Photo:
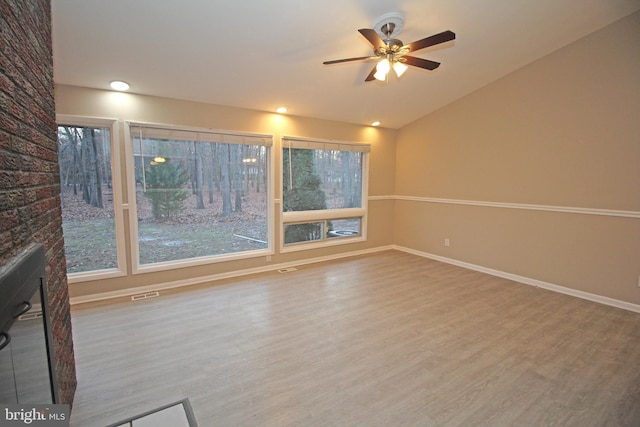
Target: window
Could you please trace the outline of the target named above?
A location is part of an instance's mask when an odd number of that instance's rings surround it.
[[[153,266],[162,268],[162,264],[204,263],[217,259],[227,259],[231,256],[244,256],[270,252],[269,235],[270,190],[269,175],[269,148],[272,143],[272,136],[261,135],[218,133],[214,131],[131,123],[130,128],[130,148],[134,182],[129,185],[130,193],[129,200],[135,201],[134,217],[131,222],[135,227],[132,246],[137,254],[137,266]]]
[[[119,167],[112,159],[118,158],[117,145],[114,140],[117,135],[117,123],[111,120],[91,119],[63,116],[58,116],[57,136],[60,180],[60,192],[67,271],[70,282],[93,278],[124,275],[124,243],[122,237],[122,222],[118,191],[119,187]]]
[[[327,244],[346,243],[364,239],[366,212],[366,180],[368,145],[317,141],[284,137],[283,145],[282,215],[283,219],[282,236],[284,247],[295,248],[296,244],[303,248],[309,248]]]

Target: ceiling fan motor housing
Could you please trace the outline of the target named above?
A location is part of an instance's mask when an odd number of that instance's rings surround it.
[[[374,50],[375,55],[381,58],[389,55],[394,56],[402,55],[408,52],[407,48],[403,49],[404,45],[402,41],[397,39],[390,39],[388,40],[384,40],[386,46],[380,47]]]

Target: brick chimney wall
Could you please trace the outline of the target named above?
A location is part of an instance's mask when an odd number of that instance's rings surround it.
[[[72,403],[77,383],[76,377],[62,228],[54,95],[50,0],[0,0],[0,264],[4,264],[34,243],[43,243],[46,254],[46,275],[56,362],[56,371],[61,403]]]

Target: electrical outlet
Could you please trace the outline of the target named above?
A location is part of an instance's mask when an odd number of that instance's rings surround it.
[[[449,238],[445,238],[444,241],[444,245],[445,247],[449,247],[450,245],[450,240]]]

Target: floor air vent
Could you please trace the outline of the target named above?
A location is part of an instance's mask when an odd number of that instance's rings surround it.
[[[293,267],[287,267],[289,268],[284,268],[276,270],[280,273],[286,273],[290,272],[297,271],[297,268]]]
[[[33,312],[30,312],[26,314],[19,316],[18,320],[21,321],[29,320],[38,319],[43,317],[42,311],[37,311]]]
[[[155,291],[151,292],[148,292],[143,294],[133,295],[131,298],[132,301],[136,301],[146,299],[157,297],[159,296],[159,292]]]

